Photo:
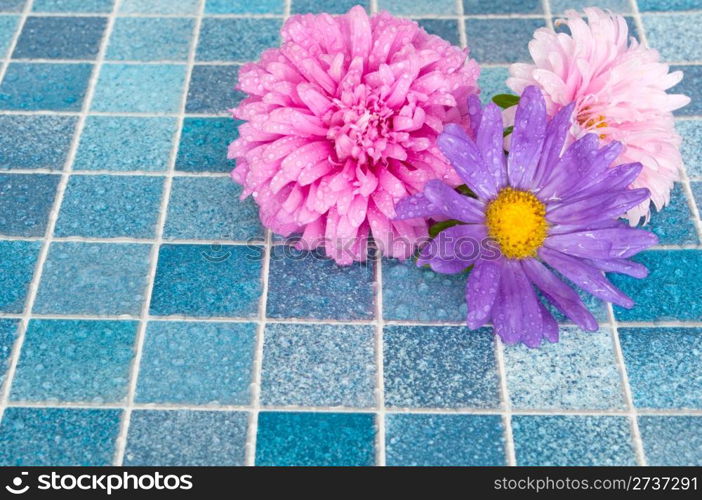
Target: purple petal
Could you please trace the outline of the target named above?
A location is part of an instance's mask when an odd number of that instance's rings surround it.
[[[395,219],[400,220],[416,218],[421,218],[436,217],[442,215],[442,211],[431,203],[423,193],[419,193],[405,197],[398,202],[395,207],[396,215]]]
[[[533,177],[540,158],[546,132],[547,118],[544,98],[537,86],[530,86],[525,89],[521,96],[516,112],[507,167],[510,184],[516,188],[532,188]]]
[[[539,346],[543,325],[537,297],[531,284],[518,262],[506,260],[503,265],[500,286],[500,293],[494,306],[493,320],[496,333],[508,344],[521,340],[530,347]]]
[[[549,235],[543,243],[548,247],[566,254],[587,258],[611,258],[612,243],[607,240],[594,237],[595,231],[586,231],[576,233]]]
[[[559,329],[558,325],[556,321],[551,314],[541,302],[539,302],[540,310],[542,318],[543,324],[543,331],[542,333],[544,338],[553,343],[558,342],[559,338]]]
[[[572,224],[592,222],[604,219],[615,219],[625,213],[631,208],[639,204],[649,198],[651,192],[646,188],[628,189],[612,192],[607,192],[566,202],[550,204],[547,210],[547,220],[554,224]]]
[[[582,231],[587,231],[600,229],[620,227],[624,225],[620,220],[614,219],[603,219],[605,220],[586,221],[582,221],[572,224],[561,224],[549,226],[549,234],[553,235],[560,234],[565,234]]]
[[[503,263],[502,261],[480,259],[477,262],[469,277],[466,287],[466,298],[468,307],[467,324],[470,329],[476,329],[484,325],[488,320],[499,289],[501,270]]]
[[[496,186],[493,178],[489,173],[476,144],[459,125],[449,124],[444,127],[444,131],[438,137],[437,144],[442,152],[468,187],[482,199],[491,199],[496,193]]]
[[[601,270],[607,272],[614,272],[627,275],[641,279],[647,277],[648,273],[648,269],[642,264],[624,259],[608,259],[604,260],[596,259],[591,259],[586,262]]]
[[[582,249],[573,251],[565,251],[548,244],[552,248],[576,256],[588,258],[627,258],[658,243],[658,239],[656,235],[648,231],[620,225],[619,227],[615,228],[586,231],[550,237],[546,240],[563,240],[571,242],[571,246],[575,242],[582,245]],[[594,240],[605,242],[610,246],[609,252],[603,255],[587,254],[586,247],[594,243],[587,243]]]
[[[591,169],[593,160],[596,156],[599,143],[599,138],[594,134],[587,134],[570,145],[542,182],[543,186],[539,193],[540,198],[547,200],[558,200],[563,198],[563,194],[574,187],[582,184],[582,177]]]
[[[417,266],[422,267],[426,265],[429,265],[433,271],[442,274],[456,274],[463,271],[473,263],[471,262],[465,262],[458,260],[446,260],[438,258],[439,257],[424,258],[421,253],[417,261]]]
[[[479,98],[476,94],[472,94],[467,98],[468,104],[468,113],[473,134],[474,138],[477,134],[477,131],[481,125],[482,117],[482,106]]]
[[[484,207],[483,203],[476,199],[462,195],[449,186],[438,180],[434,179],[427,182],[424,191],[424,195],[431,205],[438,209],[438,214],[464,222],[478,223],[484,221]]]
[[[484,162],[488,170],[492,175],[498,189],[505,185],[506,177],[506,161],[504,151],[503,124],[501,112],[498,106],[493,103],[489,103],[485,108],[482,115],[481,125],[478,131],[476,142]]]
[[[634,180],[638,177],[643,167],[641,163],[627,163],[608,169],[607,172],[598,179],[592,179],[591,184],[584,184],[579,190],[571,192],[570,196],[574,196],[581,197],[604,191],[612,191],[621,190],[629,187]]]
[[[572,113],[576,103],[571,103],[559,111],[547,125],[546,134],[542,153],[534,178],[534,186],[538,188],[542,187],[544,181],[550,174],[552,169],[558,162],[563,150],[570,129],[572,125]]]
[[[487,237],[487,231],[484,225],[471,224],[469,225],[456,225],[443,230],[430,242],[422,248],[422,258],[427,259],[438,258],[442,260],[451,260],[456,259],[472,264],[481,254],[482,243]]]

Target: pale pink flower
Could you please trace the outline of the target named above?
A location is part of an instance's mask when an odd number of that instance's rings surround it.
[[[467,96],[477,93],[478,65],[462,50],[418,27],[417,23],[382,13],[369,18],[363,8],[357,5],[344,15],[295,15],[281,29],[282,46],[265,51],[258,62],[245,64],[239,72],[238,89],[249,95],[232,111],[235,118],[247,121],[239,127],[239,138],[229,146],[229,157],[237,160],[232,178],[244,186],[242,197],[252,195],[259,207],[262,224],[281,235],[302,233],[301,248],[325,247],[325,252],[341,264],[366,260],[369,234],[384,254],[404,259],[411,254],[415,243],[428,233],[425,220],[393,221],[397,201],[422,190],[428,180],[439,179],[456,186],[460,180],[434,143],[437,136],[450,121],[470,130],[467,106]]]
[[[576,11],[566,12],[567,19],[558,22],[568,25],[571,34],[557,33],[547,28],[538,29],[528,47],[535,64],[512,64],[507,85],[519,94],[529,85],[538,85],[544,94],[549,114],[553,115],[571,102],[576,103],[571,139],[576,139],[588,133],[596,133],[604,143],[619,141],[626,147],[613,164],[640,162],[645,167],[630,187],[635,188],[647,187],[651,192],[651,200],[658,210],[668,203],[674,182],[679,179],[682,161],[679,149],[681,140],[674,127],[673,111],[687,104],[690,98],[679,94],[669,94],[665,91],[677,84],[683,77],[681,70],[670,73],[668,65],[660,62],[658,52],[641,45],[633,38],[629,38],[625,18],[594,8],[586,8],[587,23]],[[632,225],[649,216],[649,199],[627,212],[627,217]]]

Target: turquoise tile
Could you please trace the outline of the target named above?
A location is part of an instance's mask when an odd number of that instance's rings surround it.
[[[386,465],[392,466],[506,466],[502,420],[500,416],[494,415],[387,414],[385,418]]]
[[[151,314],[163,316],[171,315],[244,317],[249,318],[257,316],[262,287],[261,282],[261,271],[263,255],[262,246],[191,245],[162,245],[159,252],[158,264],[150,307]]]
[[[3,257],[0,261],[0,311],[15,314],[23,312],[30,283],[32,279],[41,245],[41,242],[29,241],[0,241],[0,253]]]
[[[53,205],[60,176],[47,174],[0,174],[0,235],[19,236],[44,236],[48,222],[49,214]]]
[[[675,125],[679,133],[683,139],[682,145],[680,149],[687,173],[690,178],[702,180],[702,120],[696,119],[691,120],[678,120]]]
[[[555,14],[563,14],[566,10],[573,9],[581,11],[586,7],[598,7],[601,9],[607,9],[617,13],[631,13],[631,4],[630,0],[547,0],[550,2],[551,12]]]
[[[171,403],[248,405],[251,398],[249,388],[251,383],[255,343],[256,325],[249,323],[224,323],[168,322],[157,321],[149,323],[145,339],[136,394],[136,401],[150,403]]]
[[[698,115],[702,114],[702,66],[698,65],[672,65],[669,71],[683,71],[684,75],[683,80],[674,87],[668,91],[671,93],[682,94],[689,96],[692,99],[690,103],[674,112],[675,116],[685,116]]]
[[[31,111],[80,111],[93,68],[92,64],[78,63],[73,64],[29,63],[14,62],[9,64],[4,78],[0,86],[0,109]]]
[[[256,2],[252,2],[245,0],[206,0],[205,9],[205,14],[283,14],[285,5],[285,0],[260,0]]]
[[[4,58],[6,53],[15,34],[19,20],[19,16],[9,16],[0,16],[0,57]]]
[[[33,311],[37,313],[52,314],[139,315],[145,295],[151,246],[146,244],[114,244],[100,243],[54,242],[50,247]]]
[[[702,217],[702,182],[691,182],[691,189],[696,203],[697,209],[697,217]]]
[[[177,1],[169,0],[122,0],[119,12],[123,14],[160,14],[183,15],[194,15],[198,13],[200,0],[181,0]]]
[[[384,330],[384,371],[385,403],[387,407],[471,408],[495,408],[500,405],[497,369],[493,333],[487,329],[471,332],[465,327],[407,326],[386,326]]]
[[[434,0],[430,2],[408,2],[404,0],[378,0],[378,4],[379,10],[386,10],[396,15],[410,16],[413,15],[429,15],[433,14],[444,15],[448,15],[457,14],[456,5],[455,0]]]
[[[155,238],[156,228],[163,191],[164,177],[107,176],[80,175],[71,177],[67,186],[54,232],[58,237],[74,236],[107,238],[114,237]]]
[[[502,0],[498,2],[487,2],[484,0],[463,0],[463,6],[464,14],[469,15],[500,14],[539,14],[543,12],[542,4],[542,0]]]
[[[432,35],[436,35],[454,45],[460,45],[459,34],[459,21],[456,19],[422,19],[417,21],[420,27],[421,27],[428,33]]]
[[[62,170],[64,165],[77,121],[77,117],[56,116],[0,115],[0,169],[35,169],[40,168]]]
[[[0,434],[4,437],[0,442],[0,465],[7,466],[104,466],[112,464],[119,428],[121,410],[50,408],[7,408],[0,424]]]
[[[282,24],[279,19],[215,18],[204,18],[202,23],[196,57],[200,61],[247,61],[257,59],[262,51],[279,45],[279,32]]]
[[[62,13],[62,12],[85,13],[110,13],[113,8],[114,0],[34,0],[32,7],[33,12]]]
[[[374,418],[373,414],[337,413],[313,413],[299,412],[289,413],[264,411],[259,414],[256,447],[256,465],[263,466],[368,466],[374,464],[374,441],[375,437]]]
[[[699,9],[702,7],[699,2],[699,0],[637,0],[640,11],[673,11],[686,10]]]
[[[178,152],[175,167],[177,171],[198,172],[229,172],[235,167],[234,161],[227,159],[227,149],[229,144],[238,138],[238,126],[244,122],[228,118],[196,118],[186,117],[183,124]]]
[[[478,82],[481,91],[480,96],[481,102],[485,105],[491,102],[493,97],[500,94],[509,94],[514,93],[507,86],[505,82],[509,75],[508,67],[485,67],[481,68],[480,75]]]
[[[362,5],[368,12],[368,0],[291,0],[292,4],[291,9],[292,14],[319,13],[326,12],[332,14],[342,14],[346,12],[356,5]]]
[[[20,12],[22,11],[27,0],[0,0],[0,12]]]
[[[247,422],[248,418],[244,412],[171,410],[167,411],[149,411],[137,410],[132,413],[125,452],[124,465],[134,466],[232,466],[244,464]]]
[[[6,373],[10,365],[10,357],[16,340],[18,335],[19,320],[0,319],[0,386],[4,383]]]
[[[342,325],[268,324],[265,329],[261,387],[261,400],[264,405],[281,406],[292,405],[296,406],[355,407],[375,407],[375,365],[374,344],[375,330],[373,326]]]
[[[97,56],[107,23],[107,17],[43,17],[29,16],[25,22],[12,56],[16,59],[87,59],[94,60]]]
[[[702,329],[696,328],[625,328],[620,327],[619,332],[621,344],[635,406],[642,408],[702,408]]]
[[[510,63],[529,60],[528,43],[531,39],[535,30],[545,25],[545,21],[541,19],[466,19],[466,27],[467,41],[471,51],[471,56],[481,63]]]
[[[693,61],[699,59],[699,51],[694,49],[702,44],[702,31],[698,28],[702,20],[702,12],[676,15],[643,15],[642,20],[650,46],[656,48],[664,60],[668,62],[678,62]]]
[[[186,113],[223,114],[230,114],[229,109],[233,108],[244,98],[244,94],[234,88],[238,78],[239,65],[196,65],[193,69],[187,97],[186,108]]]
[[[637,464],[631,438],[630,422],[627,418],[615,416],[531,415],[518,415],[512,417],[512,426],[517,464],[523,466],[630,466]]]
[[[676,183],[672,191],[670,203],[659,212],[651,204],[651,218],[649,224],[642,228],[653,232],[658,236],[660,245],[670,245],[697,244],[699,240],[697,234],[688,202],[683,187],[680,183]]]
[[[132,360],[135,354],[135,342],[138,326],[136,321],[39,320],[32,320],[28,326],[12,387],[11,399],[17,401],[50,401],[100,403],[121,402],[126,399]]]
[[[505,346],[504,353],[506,378],[512,406],[518,409],[625,409],[625,403],[610,330],[602,327],[598,332],[584,332],[575,327],[561,328],[559,343],[554,344],[546,343],[538,349],[531,349],[524,346]]]
[[[698,416],[639,416],[638,419],[644,450],[648,464],[652,466],[702,466],[702,417]]]
[[[172,60],[185,61],[188,57],[193,36],[194,24],[194,19],[184,18],[122,18],[116,19],[111,36],[106,56],[107,60],[157,61]]]

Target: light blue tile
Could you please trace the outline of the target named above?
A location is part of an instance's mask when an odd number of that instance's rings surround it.
[[[137,410],[132,413],[124,459],[124,465],[133,466],[231,466],[244,464],[248,414],[241,412],[209,411],[185,411],[181,410],[163,411],[143,411]]]
[[[636,464],[634,451],[631,439],[630,423],[626,417],[611,416],[574,416],[560,415],[527,416],[520,415],[511,417],[517,464],[523,466],[630,466]]]
[[[275,318],[303,318],[351,320],[372,318],[374,313],[373,272],[374,266],[372,262],[358,263],[348,266],[340,266],[322,255],[320,251],[302,252],[288,246],[274,246],[271,252],[269,283],[269,295],[267,303],[267,316]]]
[[[0,0],[0,12],[21,12],[27,0]]]
[[[18,335],[19,320],[4,319],[0,319],[0,386],[5,382],[5,375],[10,365],[10,357],[16,340]]]
[[[0,253],[3,257],[0,261],[0,311],[8,313],[23,313],[29,286],[32,279],[41,243],[34,241],[0,241]]]
[[[699,2],[699,0],[637,0],[640,11],[671,11],[686,10],[699,9],[702,7]]]
[[[498,2],[487,2],[484,0],[463,0],[464,14],[469,15],[492,14],[539,14],[543,12],[541,0],[502,0]]]
[[[260,412],[258,419],[258,430],[256,444],[256,465],[263,466],[368,466],[374,464],[374,450],[375,428],[372,414],[337,413],[314,413],[296,412],[292,413],[274,412]]]
[[[508,67],[482,67],[480,73],[478,83],[481,90],[480,95],[481,102],[484,104],[489,104],[494,96],[500,94],[512,93],[511,89],[508,88],[505,82],[509,75]]]
[[[262,247],[254,246],[184,245],[161,245],[157,270],[150,307],[151,314],[164,316],[178,314],[205,317],[212,316],[245,317],[249,318],[257,316],[261,289],[261,272],[263,253]]]
[[[0,442],[0,464],[6,466],[102,466],[111,465],[119,430],[121,410],[49,408],[7,408],[0,424],[0,434],[4,437]]]
[[[63,168],[72,139],[77,117],[53,116],[44,116],[0,115],[0,169],[29,169],[42,168],[59,170]]]
[[[697,217],[702,217],[702,182],[696,182],[692,181],[691,184],[691,189],[696,203],[697,209]]]
[[[194,15],[198,13],[200,0],[181,0],[177,1],[169,0],[123,0],[120,7],[120,13],[125,14],[161,14],[184,15]]]
[[[386,462],[388,466],[506,466],[502,421],[501,417],[496,415],[447,415],[425,414],[388,414],[385,418],[386,438]]]
[[[692,179],[697,179],[702,180],[702,120],[696,119],[691,120],[677,120],[675,126],[683,140],[680,150],[688,175]]]
[[[702,114],[702,66],[698,65],[672,65],[669,71],[683,71],[684,75],[683,80],[669,91],[670,93],[683,94],[688,96],[692,99],[690,103],[674,112],[676,116],[683,116],[698,115]]]
[[[696,48],[702,45],[702,30],[697,29],[702,21],[702,12],[679,15],[643,15],[642,20],[650,46],[656,48],[660,53],[663,60],[670,62],[678,62],[698,60],[699,52]]]
[[[4,78],[0,86],[0,109],[31,111],[47,110],[56,111],[80,111],[87,89],[88,81],[93,69],[91,64],[79,63],[75,64],[25,63],[14,62],[9,64]]]
[[[354,5],[362,5],[368,12],[368,0],[292,0],[291,12],[294,14],[317,13],[326,12],[332,14],[342,14],[348,12]]]
[[[238,127],[243,121],[227,118],[196,118],[186,117],[183,124],[177,158],[175,166],[176,170],[192,172],[230,172],[234,167],[234,161],[227,159],[227,149],[229,144],[238,138]]]
[[[596,332],[584,332],[574,327],[561,328],[559,343],[554,344],[546,343],[538,349],[531,349],[524,346],[505,346],[504,355],[506,376],[512,407],[520,409],[624,409],[625,405],[620,377],[616,364],[616,358],[609,329],[603,328]]]
[[[5,57],[6,51],[9,49],[10,43],[15,34],[18,24],[19,16],[11,16],[0,16],[0,57]]]
[[[696,328],[623,328],[619,327],[619,335],[635,406],[643,408],[702,408],[702,329]]]
[[[32,320],[28,326],[12,387],[11,399],[17,401],[53,401],[99,403],[124,401],[127,395],[131,363],[135,353],[135,343],[138,321]]]
[[[245,14],[249,13],[254,14],[282,14],[284,10],[284,0],[260,0],[255,2],[251,2],[246,0],[206,0],[205,9],[205,14]]]
[[[110,116],[89,116],[86,120],[85,125],[73,165],[74,170],[155,171],[163,171],[167,170],[174,134],[177,127],[177,119],[166,117],[132,117]]]
[[[386,326],[384,330],[384,358],[385,404],[389,407],[406,407],[457,408],[462,407],[485,408],[495,408],[499,406],[499,386],[494,348],[494,335],[487,329],[471,332],[465,327],[407,326]]]
[[[140,367],[136,398],[138,402],[156,403],[219,404],[242,405],[249,404],[256,330],[256,325],[249,323],[221,323],[169,322],[155,321],[148,325]]]
[[[417,21],[420,27],[422,27],[427,33],[438,36],[454,45],[460,45],[459,34],[459,21],[456,19],[421,19]]]
[[[588,7],[599,7],[600,9],[611,10],[616,13],[631,13],[631,4],[630,0],[549,0],[552,14],[562,14],[567,10],[574,9],[582,12],[583,8]]]
[[[686,195],[681,184],[676,183],[672,191],[670,203],[659,212],[651,204],[651,218],[649,224],[642,228],[657,234],[660,245],[672,245],[695,244],[699,241]]]
[[[702,321],[702,301],[690,300],[690,298],[702,296],[702,281],[698,278],[702,272],[702,250],[660,250],[643,252],[632,259],[645,265],[649,271],[648,277],[641,280],[622,275],[610,274],[611,281],[636,302],[634,308],[628,310],[614,305],[615,316],[620,321],[658,321],[662,320],[695,321]]]
[[[26,20],[13,53],[13,59],[78,59],[83,60],[96,58],[107,22],[106,17],[45,17],[29,16]]]
[[[205,18],[202,24],[196,58],[201,61],[247,61],[256,59],[262,51],[279,45],[279,33],[281,26],[281,21],[277,19],[215,18]]]
[[[406,16],[413,15],[428,15],[432,14],[447,15],[457,14],[456,9],[456,2],[453,0],[434,0],[430,2],[408,2],[404,0],[378,0],[378,4],[379,10],[386,10],[394,14]]]
[[[374,327],[370,326],[336,325],[268,324],[265,333],[261,397],[262,404],[276,406],[292,405],[299,406],[331,406],[370,407],[375,405]]]
[[[34,236],[44,236],[46,229],[50,212],[53,204],[60,176],[48,174],[0,174],[0,235],[21,236],[29,237]]]
[[[142,244],[118,244],[63,242],[53,242],[50,248],[33,311],[37,313],[115,315],[124,314],[139,315],[146,287],[150,251],[150,245]]]
[[[112,12],[114,0],[34,0],[32,7],[33,12],[42,12],[55,13],[64,12],[87,13],[108,13]]]
[[[164,179],[160,177],[109,176],[105,175],[95,176],[81,175],[71,177],[65,192],[55,230],[56,236],[74,236],[108,238],[113,237],[154,238],[162,195]]]
[[[644,450],[648,464],[652,466],[702,466],[702,417],[698,416],[639,416],[638,419]]]
[[[239,65],[196,65],[193,69],[187,97],[186,113],[225,114],[229,114],[228,110],[236,106],[244,97],[243,93],[233,88],[238,80]]]
[[[111,35],[106,57],[107,60],[137,60],[142,61],[187,60],[193,35],[194,19],[188,18],[117,18]]]
[[[518,61],[525,61],[529,59],[528,44],[532,37],[535,30],[545,25],[545,21],[540,19],[467,19],[466,24],[467,43],[471,50],[471,56],[481,63],[512,63]]]
[[[142,112],[165,113],[174,113],[179,110],[185,77],[186,69],[184,65],[169,65],[107,64],[102,66],[96,87],[92,105],[94,111]]]
[[[164,236],[168,239],[178,238],[187,239],[236,240],[246,241],[263,240],[264,234],[259,219],[257,207],[251,198],[239,200],[242,188],[227,177],[204,178],[182,177],[173,180]]]

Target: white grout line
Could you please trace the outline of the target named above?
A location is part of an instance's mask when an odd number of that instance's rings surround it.
[[[463,0],[455,0],[455,6],[456,12],[458,16],[458,23],[459,41],[462,48],[467,48],[467,37],[464,10]]]
[[[384,387],[384,330],[385,324],[383,316],[383,288],[382,255],[378,250],[375,257],[375,273],[376,278],[375,283],[375,303],[376,309],[375,334],[374,339],[376,374],[376,404],[377,408],[376,421],[376,465],[381,466],[386,466],[386,413]]]
[[[33,0],[29,0],[25,5],[23,11],[20,13],[14,13],[13,16],[19,16],[19,21],[16,27],[16,30],[7,49],[5,56],[0,61],[5,63],[4,65],[0,65],[0,82],[2,82],[10,62],[12,54],[14,51],[25,23],[30,11]]]
[[[541,0],[543,13],[544,13],[544,17],[546,22],[546,26],[551,29],[554,29],[553,16],[549,0]]]
[[[502,413],[501,413],[504,430],[504,440],[506,460],[508,466],[515,466],[517,465],[512,426],[512,415],[514,412],[511,405],[511,401],[508,390],[506,367],[504,356],[504,346],[501,340],[496,336],[494,337],[495,347],[495,354],[500,386],[500,396],[502,407]]]

